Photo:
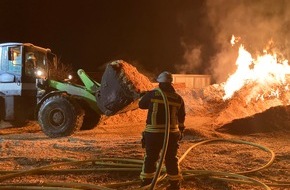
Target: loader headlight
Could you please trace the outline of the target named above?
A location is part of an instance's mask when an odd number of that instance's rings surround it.
[[[40,77],[41,75],[42,77],[43,73],[41,70],[37,70],[36,73],[36,75]]]
[[[64,81],[68,81],[67,82],[71,81],[71,80],[73,77],[70,73],[65,80],[64,78]]]
[[[40,69],[37,69],[35,72],[36,77],[41,79],[45,79],[46,77],[46,75],[44,71]]]

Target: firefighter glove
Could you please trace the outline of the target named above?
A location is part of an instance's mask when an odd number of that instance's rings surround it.
[[[139,98],[143,97],[143,96],[149,92],[150,91],[143,91],[139,94]]]
[[[184,131],[185,127],[183,123],[179,123],[178,127],[180,132],[180,136],[179,140],[182,140],[184,136]]]
[[[142,137],[141,142],[142,148],[145,148],[145,132],[142,132]]]

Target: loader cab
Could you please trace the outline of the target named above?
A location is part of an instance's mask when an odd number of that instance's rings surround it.
[[[26,85],[30,90],[35,83],[36,83],[36,79],[41,79],[46,80],[49,76],[51,70],[55,70],[57,66],[56,61],[56,56],[48,49],[42,48],[31,44],[23,43],[25,44],[19,43],[7,43],[5,44],[0,44],[0,83],[15,83],[19,88],[24,89]],[[19,92],[14,91],[14,94],[21,94],[20,90]]]
[[[0,104],[4,102],[4,114],[4,119],[8,120],[12,120],[16,118],[16,116],[23,115],[23,113],[16,113],[24,108],[34,108],[37,101],[38,90],[37,84],[39,81],[48,79],[50,69],[55,69],[57,65],[56,60],[56,56],[52,54],[50,50],[45,48],[39,47],[29,43],[5,43],[0,45]],[[30,112],[27,110],[22,110],[25,111]]]
[[[37,51],[37,49],[28,47],[25,47],[23,53],[23,68],[24,68],[22,72],[23,78],[23,82],[30,82],[34,83],[37,78],[46,79],[47,79],[48,75],[48,69],[49,69],[48,65],[48,61],[45,53],[41,51]]]

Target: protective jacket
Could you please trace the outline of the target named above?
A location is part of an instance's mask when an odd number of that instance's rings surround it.
[[[165,112],[164,101],[160,92],[156,89],[149,92],[143,96],[139,103],[139,108],[144,109],[148,109],[148,111],[146,123],[146,127],[145,131],[148,132],[164,133],[165,131],[166,116]],[[164,93],[168,100],[170,112],[170,132],[179,132],[178,124],[183,124],[185,120],[185,111],[184,102],[181,96],[175,92],[175,90],[170,83],[159,83],[159,87]]]

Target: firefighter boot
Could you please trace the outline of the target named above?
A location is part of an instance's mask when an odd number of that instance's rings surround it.
[[[180,190],[180,181],[178,180],[171,180],[173,181],[169,181],[170,185],[170,186],[167,187],[166,190]]]
[[[151,178],[144,178],[142,181],[141,186],[139,187],[143,187],[148,185],[151,184],[151,183],[153,179]]]

